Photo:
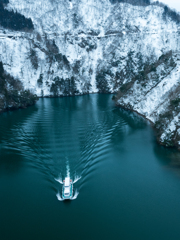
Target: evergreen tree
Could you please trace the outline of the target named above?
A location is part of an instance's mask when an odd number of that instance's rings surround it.
[[[8,0],[0,0],[0,24],[2,27],[18,31],[21,30],[27,30],[25,29],[32,30],[34,28],[33,25],[32,21],[29,17],[28,19],[24,17],[24,16],[19,13],[15,12],[12,10],[10,11],[4,8],[5,4],[9,3],[8,2]]]

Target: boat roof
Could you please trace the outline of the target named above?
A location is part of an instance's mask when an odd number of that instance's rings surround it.
[[[70,186],[70,179],[71,178],[67,177],[65,179],[65,186]]]

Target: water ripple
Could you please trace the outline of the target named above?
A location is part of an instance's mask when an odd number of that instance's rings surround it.
[[[107,160],[112,146],[112,140],[115,135],[127,130],[127,123],[116,114],[113,113],[114,105],[111,110],[105,106],[103,110],[98,109],[98,95],[94,95],[85,102],[81,101],[78,101],[78,97],[74,98],[74,110],[71,105],[72,105],[71,98],[63,99],[44,99],[39,101],[37,110],[28,115],[24,109],[24,119],[21,115],[20,121],[17,120],[9,129],[10,124],[5,125],[4,129],[1,124],[0,130],[2,133],[0,140],[0,147],[6,151],[10,152],[18,150],[18,154],[22,156],[24,160],[24,164],[26,164],[30,167],[39,171],[44,175],[46,180],[53,186],[55,184],[54,179],[64,178],[67,174],[67,164],[69,165],[70,177],[74,180],[78,175],[77,189],[76,198],[78,194],[78,189],[82,188],[94,173],[97,167]],[[60,191],[60,185],[57,185],[58,191]],[[57,197],[60,200],[59,194]]]

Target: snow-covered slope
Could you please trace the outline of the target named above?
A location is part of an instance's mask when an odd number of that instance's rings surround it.
[[[139,73],[133,78],[125,84],[122,85],[116,97],[117,104],[129,109],[136,111],[154,123],[157,130],[157,134],[159,142],[167,146],[177,146],[180,150],[180,53],[170,51],[159,58],[157,62],[156,62],[151,65],[144,67],[143,71]]]
[[[169,108],[168,102],[173,101],[179,97],[173,90],[177,91],[180,77],[180,63],[178,55],[180,50],[180,26],[169,18],[164,13],[164,8],[156,5],[142,6],[136,6],[126,3],[119,3],[113,4],[108,0],[10,0],[7,9],[12,9],[22,14],[27,18],[31,18],[34,25],[34,32],[15,32],[6,30],[6,34],[13,36],[12,38],[3,35],[3,29],[0,33],[0,58],[7,73],[20,80],[23,84],[25,89],[29,89],[35,94],[39,96],[49,96],[70,95],[97,92],[117,92],[121,86],[124,90],[118,95],[117,100],[120,105],[133,109],[145,116],[153,122],[158,122],[159,116],[165,113],[165,108]],[[168,126],[165,131],[158,125],[161,130],[161,142],[165,141],[166,137],[169,133],[177,124],[177,119],[178,115],[172,112],[172,118]],[[170,100],[169,96],[172,91],[174,98]],[[141,76],[138,83],[134,77]],[[142,84],[142,74],[144,74],[144,84]],[[149,65],[153,69],[147,69]],[[167,60],[163,57],[167,55]]]
[[[7,72],[21,80],[26,88],[31,90],[38,95],[62,95],[100,91],[104,92],[108,91],[113,92],[117,91],[124,78],[128,79],[148,59],[152,62],[159,58],[162,54],[170,50],[177,50],[179,47],[179,34],[177,24],[169,19],[166,22],[163,18],[163,8],[156,6],[134,6],[124,3],[112,4],[107,0],[82,0],[78,1],[60,0],[10,0],[7,9],[12,9],[17,11],[25,16],[32,19],[35,30],[31,33],[24,33],[10,32],[15,38],[8,38],[0,39],[0,47],[1,59]],[[41,74],[41,81],[37,81]],[[126,68],[131,68],[132,73]],[[67,85],[64,90],[64,84]]]

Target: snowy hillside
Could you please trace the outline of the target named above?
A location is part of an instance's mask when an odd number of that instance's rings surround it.
[[[176,146],[180,149],[180,53],[170,51],[159,58],[158,61],[153,64],[146,67],[138,74],[128,82],[122,85],[116,97],[117,104],[129,109],[136,111],[154,123],[157,130],[158,141],[162,144],[166,146]]]
[[[15,38],[6,38],[0,39],[0,46],[1,60],[6,71],[23,82],[24,86],[40,96],[76,94],[90,92],[116,92],[124,79],[128,80],[142,65],[149,60],[151,62],[155,61],[164,53],[170,50],[176,51],[179,47],[179,34],[177,24],[169,19],[165,21],[163,17],[164,8],[156,6],[134,6],[124,3],[111,4],[109,0],[82,0],[78,1],[60,0],[46,0],[42,1],[28,0],[10,0],[7,9],[12,9],[17,11],[26,17],[31,18],[34,25],[34,32],[28,33],[10,32]]]
[[[109,0],[43,0],[10,0],[5,9],[15,11],[32,20],[34,27],[33,31],[20,32],[4,29],[0,30],[0,61],[2,61],[5,71],[22,82],[25,89],[28,89],[39,96],[55,96],[81,94],[97,92],[118,92],[120,87],[126,89],[118,94],[117,101],[120,105],[135,110],[154,122],[158,122],[158,116],[164,112],[164,108],[168,108],[169,96],[170,92],[178,88],[180,74],[179,69],[180,62],[177,54],[180,50],[180,25],[165,14],[165,8],[157,5],[137,6],[126,3],[116,3],[112,4]],[[161,141],[164,142],[172,128],[173,130],[177,122],[177,114],[172,114],[173,117],[168,126],[170,130],[166,127],[166,132],[162,131],[162,126],[157,125],[161,131]],[[144,84],[143,86],[141,76],[138,83],[135,78],[142,75],[144,70]],[[176,92],[175,99],[179,97]],[[167,60],[163,57],[167,55]],[[152,69],[147,68],[152,65]]]

